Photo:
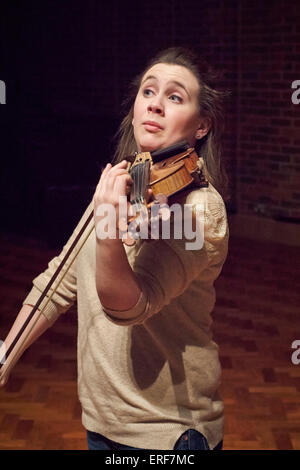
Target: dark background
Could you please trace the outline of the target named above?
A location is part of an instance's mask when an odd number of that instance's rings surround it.
[[[52,246],[64,242],[91,198],[105,162],[110,160],[114,146],[112,138],[122,117],[121,106],[130,80],[143,69],[145,62],[160,49],[176,45],[192,47],[213,65],[223,71],[223,86],[231,90],[231,98],[227,105],[227,126],[224,138],[224,157],[231,182],[232,198],[228,205],[229,213],[263,217],[298,224],[300,220],[300,106],[292,103],[291,82],[300,79],[300,8],[298,2],[281,0],[262,2],[232,0],[127,2],[91,0],[1,1],[0,10],[0,79],[6,82],[6,104],[0,107],[0,132],[1,172],[1,232],[38,237]]]

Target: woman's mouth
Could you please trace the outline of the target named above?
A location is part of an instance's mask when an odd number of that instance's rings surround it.
[[[157,122],[153,121],[147,121],[143,123],[143,125],[147,131],[153,132],[157,132],[163,129]]]

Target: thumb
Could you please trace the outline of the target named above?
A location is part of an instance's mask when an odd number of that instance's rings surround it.
[[[153,200],[153,193],[152,189],[147,189],[146,192],[146,197],[145,195],[146,203],[148,203],[152,198]]]
[[[0,377],[0,388],[5,386],[8,380],[9,376],[9,374],[2,374],[4,375]]]

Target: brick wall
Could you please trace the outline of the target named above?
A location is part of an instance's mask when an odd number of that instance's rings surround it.
[[[237,19],[237,1],[209,0],[205,1],[191,0],[184,2],[177,0],[162,2],[158,0],[148,2],[138,3],[134,9],[128,9],[126,5],[118,7],[114,14],[115,25],[113,29],[115,33],[113,37],[116,60],[116,73],[115,82],[119,91],[114,106],[115,115],[118,115],[120,101],[126,93],[128,83],[135,75],[143,69],[145,62],[159,50],[172,46],[180,46],[191,47],[212,64],[218,70],[223,74],[222,88],[231,90],[231,99],[227,101],[226,112],[226,130],[223,141],[224,153],[224,158],[229,175],[232,197],[229,207],[235,210],[236,202],[236,148],[237,142],[236,135],[237,113],[237,34],[238,30]]]
[[[239,98],[238,113],[237,178],[237,202],[238,212],[244,214],[259,214],[266,217],[288,220],[300,219],[300,105],[293,104],[291,98],[293,91],[291,85],[294,80],[300,79],[300,10],[298,2],[281,0],[264,2],[243,1],[239,2],[238,13],[239,17],[238,94]]]
[[[101,163],[110,158],[110,139],[120,119],[121,104],[129,82],[143,67],[146,60],[157,50],[174,45],[191,46],[224,73],[223,85],[233,92],[227,107],[227,126],[224,138],[224,157],[231,182],[232,198],[228,209],[247,215],[257,214],[291,220],[300,218],[300,139],[298,130],[300,123],[300,106],[292,103],[291,81],[300,80],[299,60],[300,54],[300,11],[297,0],[258,2],[247,0],[178,0],[142,2],[101,2],[97,0],[34,1],[4,2],[1,8],[0,26],[1,30],[1,79],[7,83],[7,105],[0,107],[2,126],[6,133],[1,142],[6,142],[7,164],[1,172],[1,196],[15,202],[17,208],[22,201],[26,218],[34,216],[33,206],[43,204],[45,188],[76,184],[95,185],[100,173]],[[10,175],[16,167],[22,169],[14,175],[18,184],[10,185]],[[38,207],[36,213],[38,218],[41,211]]]
[[[118,65],[118,75],[115,79],[120,91],[118,99],[126,92],[127,79],[143,65],[145,56],[149,57],[156,49],[176,45],[192,46],[210,62],[224,72],[223,86],[231,90],[231,100],[227,106],[227,126],[224,138],[224,158],[230,178],[232,199],[228,206],[232,210],[242,214],[255,215],[259,214],[265,217],[292,220],[300,218],[300,148],[299,141],[300,105],[293,105],[291,83],[300,78],[300,9],[297,1],[278,0],[265,2],[254,2],[250,0],[227,0],[193,1],[183,2],[174,0],[169,2],[155,2],[145,3],[134,12],[118,7],[115,30],[116,34],[115,52]],[[122,78],[119,73],[121,69],[127,72]],[[128,69],[125,65],[129,63],[133,66]],[[113,109],[118,110],[116,101]],[[136,28],[130,31],[132,24]],[[135,39],[132,43],[132,33]]]

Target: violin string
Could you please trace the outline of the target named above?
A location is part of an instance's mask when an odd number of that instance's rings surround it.
[[[140,195],[140,176],[141,168],[141,164],[137,165],[137,188],[136,201],[137,205],[139,203]]]
[[[133,212],[134,216],[136,215],[138,206],[139,186],[139,172],[140,164],[136,164],[138,165],[135,165],[130,173],[131,177],[133,181],[132,188],[131,187],[130,201],[132,208],[134,208]],[[136,217],[131,223],[129,230],[130,233],[132,229],[134,228],[132,227],[136,227]]]
[[[139,166],[139,172],[138,170],[139,175],[138,180],[138,193],[137,204],[137,208],[139,212],[139,216],[141,214],[142,202],[142,191],[143,175],[144,163],[141,163]]]
[[[135,211],[135,216],[138,213],[143,214],[143,210],[145,206],[145,196],[146,190],[149,180],[149,175],[150,163],[147,159],[146,162],[140,163],[134,166],[132,170],[129,172],[131,177],[132,177],[133,183],[131,190],[131,197],[130,199],[131,203],[134,207]],[[135,220],[134,224],[131,228],[135,227],[135,228],[139,225],[137,221],[138,217]]]
[[[145,199],[147,186],[149,182],[149,170],[150,164],[149,160],[146,160],[141,167],[141,175],[140,196],[140,204],[139,208],[141,215],[141,219],[140,217],[141,222],[145,222],[144,216],[145,218],[145,213],[144,215],[146,201]]]
[[[146,160],[143,173],[143,194],[147,199],[147,196],[146,191],[149,183],[150,177],[150,161],[148,160]],[[146,219],[147,227],[149,223],[148,216],[148,211],[146,208],[147,214],[146,212],[147,221]],[[144,208],[147,203],[147,200],[144,200],[145,206],[144,204]]]
[[[144,163],[143,163],[138,166],[138,197],[139,209],[142,199],[142,183],[143,171]]]

